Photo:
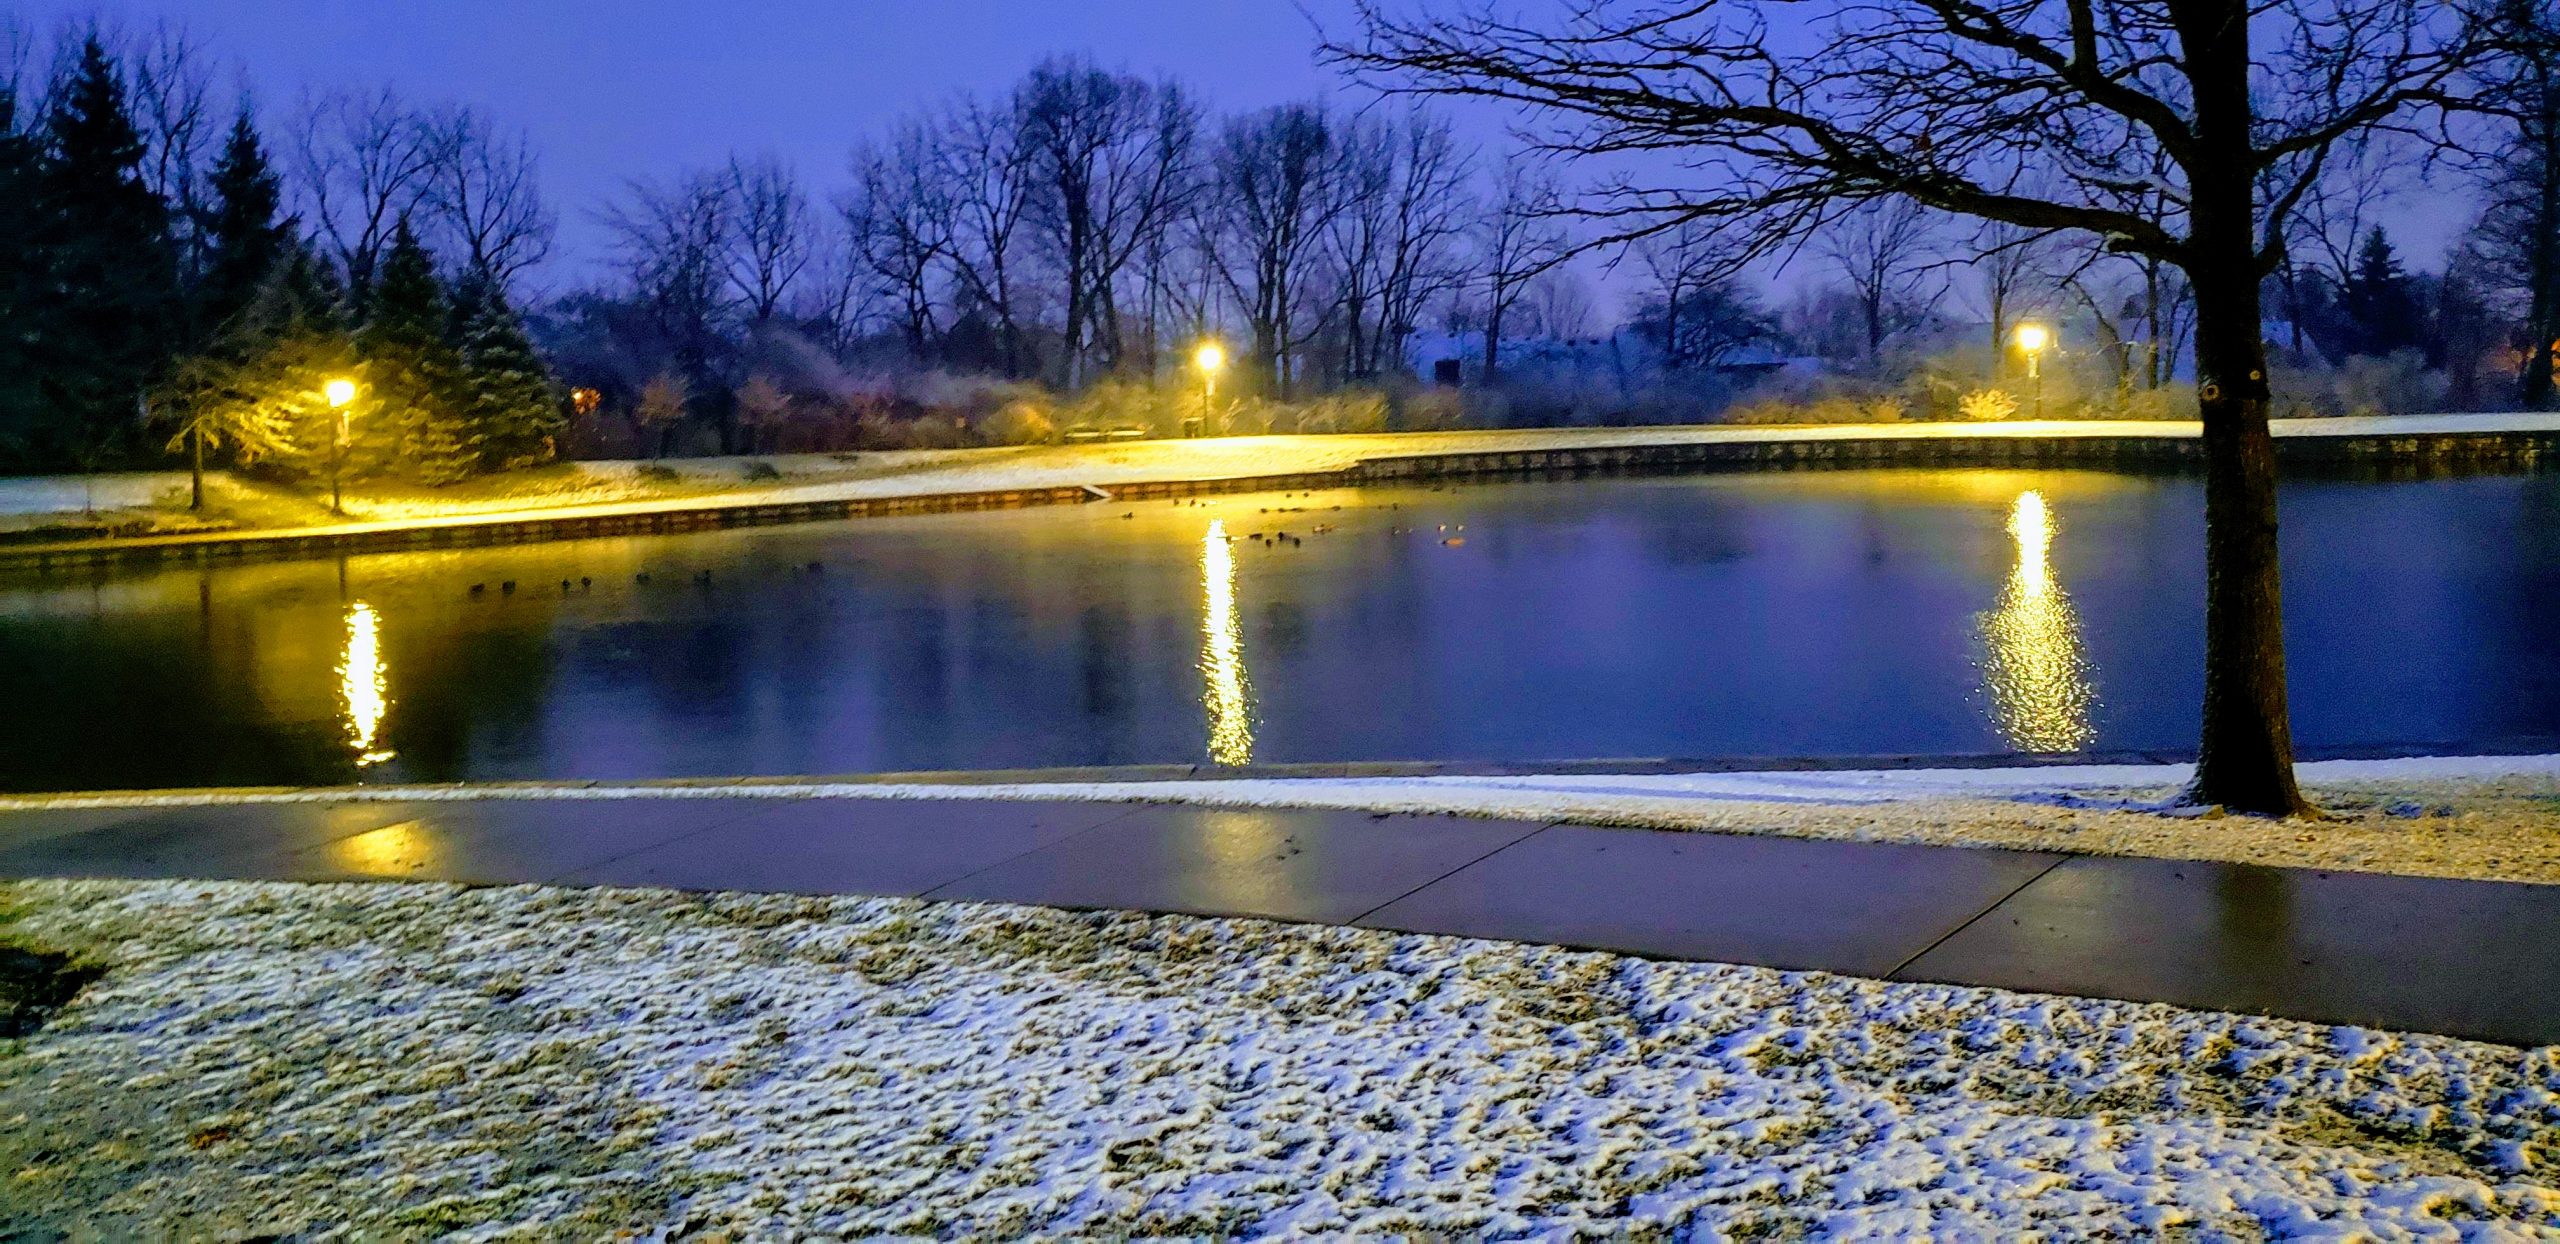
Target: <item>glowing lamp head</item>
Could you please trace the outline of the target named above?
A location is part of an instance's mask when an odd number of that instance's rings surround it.
[[[334,378],[326,381],[323,389],[328,405],[332,408],[343,408],[353,401],[356,394],[356,387],[353,381],[345,378]]]
[[[2021,324],[2016,331],[2015,338],[2019,348],[2026,353],[2033,354],[2040,353],[2051,344],[2051,335],[2048,329],[2040,324]]]
[[[1217,342],[1204,342],[1197,347],[1194,356],[1195,365],[1204,373],[1214,374],[1223,368],[1226,358],[1223,348]]]

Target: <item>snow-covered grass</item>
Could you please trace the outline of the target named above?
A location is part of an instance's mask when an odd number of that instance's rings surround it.
[[[1338,928],[900,901],[393,885],[39,882],[0,889],[11,936],[80,949],[110,971],[39,1034],[0,1049],[0,1220],[37,1236],[195,1238],[271,1235],[599,1237],[620,1230],[725,1238],[797,1235],[1650,1234],[2491,1238],[2560,1231],[2560,1052],[1973,988],[1897,984]]]
[[[574,462],[486,477],[437,490],[380,483],[350,486],[346,508],[357,521],[407,522],[601,506],[667,508],[706,502],[763,503],[1210,478],[1336,470],[1370,458],[1454,453],[1724,442],[1866,438],[2195,436],[2192,421],[2011,421],[2007,422],[1814,425],[1706,425],[1231,437],[1093,444],[685,459]],[[2487,430],[2560,431],[2560,415],[2483,414],[2277,420],[2278,436],[2404,435]],[[84,508],[77,477],[0,478],[0,518],[75,514]],[[187,481],[183,471],[100,477],[122,507],[165,507]],[[329,521],[324,508],[275,504],[242,509],[240,521],[251,526],[295,526]],[[749,479],[750,463],[771,466],[779,479]],[[273,492],[242,482],[234,492]]]
[[[359,800],[754,798],[1022,799],[1174,802],[1230,807],[1302,807],[1545,820],[1748,834],[2223,861],[2442,877],[2560,883],[2560,754],[2321,761],[2298,766],[2307,794],[2330,815],[2320,822],[2161,811],[2191,771],[2185,765],[2103,765],[1647,774],[1254,778],[1139,781],[928,783],[749,778],[632,783],[515,783],[341,788],[78,793],[0,796],[0,810]]]

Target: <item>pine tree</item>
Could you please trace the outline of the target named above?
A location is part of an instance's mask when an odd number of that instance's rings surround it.
[[[469,402],[462,361],[446,338],[450,311],[446,292],[434,269],[433,259],[404,218],[369,289],[365,320],[354,341],[367,379],[359,427],[353,429],[350,461],[358,472],[395,471],[423,483],[438,485],[455,482],[477,470],[481,453],[464,414]]]
[[[2347,319],[2350,354],[2382,356],[2420,345],[2422,328],[2420,300],[2412,278],[2408,275],[2384,230],[2378,225],[2368,233],[2358,253],[2356,264],[2344,283],[2340,305]]]
[[[36,448],[48,408],[36,380],[44,319],[39,297],[42,289],[43,254],[39,244],[41,217],[37,203],[42,151],[35,137],[18,126],[17,96],[7,84],[0,82],[0,470],[27,470],[39,465]]]
[[[214,203],[206,233],[207,258],[196,300],[197,321],[208,338],[221,339],[228,324],[251,304],[292,247],[291,227],[280,219],[281,186],[247,114],[237,117],[210,179]]]
[[[62,461],[90,468],[140,457],[142,400],[170,362],[169,338],[179,322],[180,293],[169,209],[140,176],[146,147],[126,108],[125,91],[111,59],[94,36],[83,43],[79,59],[50,110],[37,196],[42,214],[38,236],[46,271],[41,343],[33,363],[53,415],[42,421],[37,447]]]
[[[462,360],[470,398],[467,418],[481,449],[483,465],[489,469],[514,469],[548,461],[556,455],[557,438],[566,430],[566,399],[559,385],[500,289],[484,281],[469,281],[456,303],[455,341]]]
[[[323,397],[327,380],[359,372],[352,341],[345,330],[333,270],[287,231],[281,253],[243,306],[226,320],[213,346],[181,360],[153,404],[173,432],[167,447],[188,457],[194,509],[205,506],[204,469],[210,456],[237,466],[268,465],[292,473],[319,474],[330,461],[337,419]]]

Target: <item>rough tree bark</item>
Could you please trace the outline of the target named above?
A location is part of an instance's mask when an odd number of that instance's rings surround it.
[[[2186,793],[2189,800],[2278,815],[2309,811],[2297,788],[2289,723],[2278,535],[2277,471],[2271,432],[2258,248],[2248,22],[2233,0],[2173,0],[2169,6],[2193,92],[2195,157],[2190,192],[2190,232],[2183,261],[2196,302],[2198,394],[2206,467],[2206,663],[2198,765]]]

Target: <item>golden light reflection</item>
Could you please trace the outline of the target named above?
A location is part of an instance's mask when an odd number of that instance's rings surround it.
[[[2086,747],[2093,740],[2094,681],[2082,646],[2076,612],[2053,579],[2048,555],[2057,525],[2041,493],[2031,489],[2017,496],[2006,525],[2016,544],[2017,562],[1994,610],[1981,616],[1986,654],[1984,673],[1995,719],[2012,747],[2029,752],[2068,752]]]
[[[1208,753],[1214,764],[1239,766],[1250,764],[1254,753],[1249,684],[1242,653],[1240,620],[1236,608],[1236,579],[1233,552],[1222,520],[1212,520],[1203,541],[1201,559],[1205,595],[1201,665],[1204,678],[1203,700],[1208,720]]]
[[[329,845],[326,852],[333,865],[347,872],[368,877],[406,877],[441,865],[442,845],[434,832],[420,821],[406,821],[336,840]]]
[[[387,692],[387,671],[381,652],[379,619],[372,607],[360,600],[349,606],[345,652],[337,670],[351,747],[357,754],[357,767],[367,767],[392,758],[395,752],[379,746],[381,726],[390,704]]]

